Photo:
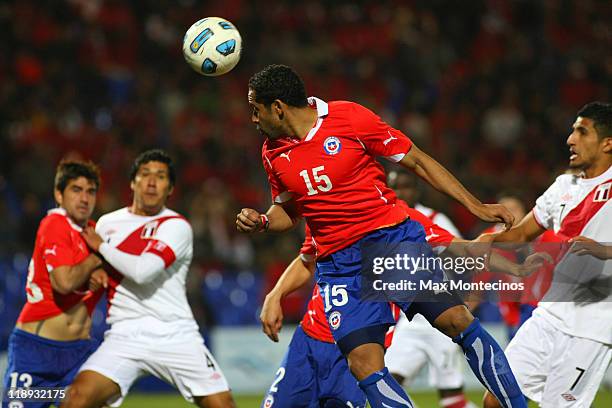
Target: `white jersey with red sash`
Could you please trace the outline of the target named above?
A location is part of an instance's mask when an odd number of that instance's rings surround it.
[[[129,254],[138,255],[145,253],[155,254],[163,260],[165,267],[164,272],[158,275],[150,282],[138,284],[110,267],[109,309],[107,322],[111,324],[121,321],[149,316],[165,322],[194,319],[186,297],[185,283],[193,252],[193,233],[190,225],[184,217],[169,209],[164,209],[156,216],[142,216],[131,213],[127,207],[104,215],[97,223],[96,231],[107,244]]]
[[[612,345],[612,319],[610,313],[612,296],[608,282],[612,279],[612,260],[602,261],[590,256],[578,256],[570,254],[565,255],[556,267],[552,285],[544,300],[557,300],[552,302],[541,301],[535,312],[541,314],[560,330],[572,336],[585,338]],[[612,166],[600,176],[588,179],[575,175],[567,174],[561,175],[537,201],[533,211],[536,221],[544,228],[553,230],[557,234],[570,238],[584,236],[607,245],[612,244]]]

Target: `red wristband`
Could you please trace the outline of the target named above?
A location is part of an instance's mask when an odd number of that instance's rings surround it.
[[[270,224],[268,216],[265,214],[260,214],[260,218],[262,226],[260,230],[267,231],[269,227],[269,223]]]

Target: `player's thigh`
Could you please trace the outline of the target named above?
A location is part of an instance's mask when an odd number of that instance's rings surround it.
[[[144,361],[149,355],[147,345],[135,339],[131,339],[127,338],[108,335],[100,346],[87,360],[80,369],[79,377],[82,372],[89,371],[94,372],[103,377],[109,380],[118,387],[113,390],[118,391],[113,394],[105,401],[112,406],[119,406],[128,392],[133,383],[140,377],[145,374],[144,367]],[[84,392],[97,392],[100,390],[91,385],[84,388]],[[105,380],[105,384],[104,391],[111,388]],[[88,376],[83,378],[88,380],[95,377]],[[84,387],[88,383],[84,381],[81,383]]]
[[[160,342],[153,347],[154,355],[144,362],[144,370],[149,373],[158,377],[175,386],[186,400],[193,402],[195,397],[204,397],[229,391],[229,385],[218,363],[205,345],[203,340],[199,333],[195,332],[186,336],[186,340],[180,343],[174,342],[168,343]]]
[[[557,339],[555,334],[556,330],[541,316],[535,315],[521,326],[505,351],[508,361],[521,390],[526,397],[537,402],[541,401],[546,381],[549,374],[549,364]]]
[[[66,398],[60,407],[65,408],[78,408],[99,407],[105,404],[121,393],[119,385],[109,378],[95,371],[86,370],[79,372],[71,386],[67,389]]]
[[[420,337],[411,332],[407,326],[405,330],[395,331],[391,345],[387,350],[385,354],[385,365],[389,370],[390,373],[399,375],[405,379],[406,387],[410,384],[425,365],[427,363],[428,357],[425,351],[426,346]]]
[[[555,344],[555,349],[551,356],[549,375],[545,386],[541,404],[542,408],[585,407],[590,407],[595,397],[612,357],[612,347],[592,340],[570,336],[559,332],[559,339]]]
[[[274,379],[263,400],[261,406],[263,408],[275,407],[276,408],[310,407],[316,401],[315,392],[315,368],[312,361],[317,357],[313,355],[313,351],[310,343],[316,340],[310,339],[304,332],[300,325],[295,331],[289,346],[279,368],[276,370]]]
[[[460,347],[453,343],[451,339],[433,328],[425,343],[428,356],[430,384],[439,390],[448,390],[461,388],[464,382],[463,378],[464,360]]]

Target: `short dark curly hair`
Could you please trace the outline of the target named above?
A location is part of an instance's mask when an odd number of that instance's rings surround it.
[[[96,191],[100,186],[100,172],[98,166],[91,161],[83,161],[62,159],[56,169],[54,184],[54,188],[60,192],[63,193],[70,181],[83,177],[96,185]]]
[[[167,165],[171,187],[175,185],[176,177],[176,173],[172,159],[164,150],[160,149],[152,149],[146,151],[142,153],[137,157],[132,165],[130,173],[130,181],[134,181],[135,178],[141,166],[152,161],[164,163]]]
[[[281,65],[273,64],[266,67],[252,76],[248,83],[249,88],[255,91],[256,102],[261,103],[268,106],[278,99],[290,106],[297,107],[305,107],[308,103],[304,83],[298,74],[291,68],[285,65]]]
[[[595,129],[599,139],[610,137],[612,137],[612,104],[596,101],[587,104],[581,108],[577,115],[577,116],[587,118],[593,120]]]

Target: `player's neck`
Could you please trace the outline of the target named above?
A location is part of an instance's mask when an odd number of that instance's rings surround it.
[[[612,160],[604,160],[594,163],[593,165],[585,169],[584,170],[584,178],[589,179],[594,178],[599,176],[608,170],[612,164]]]
[[[162,211],[164,207],[163,206],[159,207],[147,207],[141,206],[136,203],[133,203],[129,208],[129,210],[132,214],[142,216],[154,216],[158,214]]]
[[[78,221],[72,216],[68,213],[66,211],[66,215],[69,220],[75,225],[76,225],[81,228],[85,228],[87,225],[87,220],[80,222],[82,221]]]
[[[297,108],[291,110],[289,114],[291,119],[287,121],[288,131],[287,129],[287,134],[292,137],[302,140],[306,138],[311,129],[316,125],[318,119],[318,115],[316,110],[309,107]]]

